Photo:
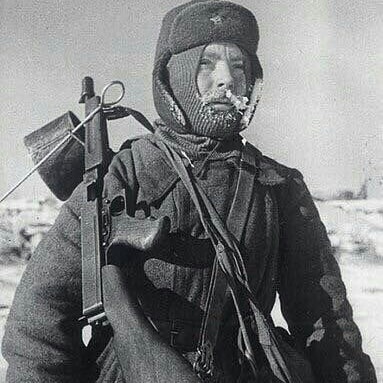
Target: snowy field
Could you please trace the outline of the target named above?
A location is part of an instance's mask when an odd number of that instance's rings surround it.
[[[323,220],[326,225],[340,265],[343,277],[354,312],[354,318],[362,333],[364,351],[370,355],[377,371],[378,377],[378,382],[383,382],[383,350],[382,346],[383,334],[383,200],[358,200],[354,201],[329,201],[317,203]],[[4,251],[6,243],[14,243],[11,247],[18,245],[19,237],[12,237],[12,225],[20,225],[20,218],[12,213],[5,224],[5,215],[0,211],[0,269],[0,342],[2,337],[4,325],[15,289],[25,267],[25,262]],[[28,244],[23,246],[26,255],[32,250],[39,237],[38,230],[45,231],[47,226],[51,223],[57,209],[51,207],[37,206],[36,211],[30,208],[30,214],[24,215],[29,223],[25,230],[28,240]],[[5,381],[6,362],[0,356],[0,383]],[[274,316],[278,323],[284,322],[276,305]]]

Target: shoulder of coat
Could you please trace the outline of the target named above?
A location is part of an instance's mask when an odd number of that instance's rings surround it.
[[[259,172],[258,177],[259,182],[266,185],[274,185],[283,184],[289,182],[290,180],[294,180],[298,183],[303,183],[303,176],[297,169],[289,167],[265,155],[251,144],[246,143],[247,149],[255,159]]]
[[[121,148],[121,152],[128,150],[131,156],[135,174],[140,188],[140,198],[150,205],[161,199],[170,189],[178,179],[178,174],[169,163],[165,154],[157,145],[153,134],[142,136],[132,140],[128,140]]]
[[[120,151],[127,149],[131,149],[132,147],[138,144],[138,145],[142,145],[143,143],[151,140],[152,134],[145,134],[147,135],[143,135],[135,136],[131,138],[129,138],[125,141],[123,143],[120,147],[119,150]]]
[[[135,170],[143,168],[151,168],[156,165],[156,162],[162,157],[160,150],[156,145],[153,139],[152,134],[148,134],[127,139],[120,147],[118,152],[115,157],[123,162],[126,158],[130,158],[132,160],[132,164],[134,164]]]

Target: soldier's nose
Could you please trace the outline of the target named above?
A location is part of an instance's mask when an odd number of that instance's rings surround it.
[[[216,80],[216,84],[217,88],[224,89],[224,88],[231,89],[233,88],[233,80],[234,82],[231,72],[230,67],[227,62],[223,61],[219,63],[217,63],[215,73]]]

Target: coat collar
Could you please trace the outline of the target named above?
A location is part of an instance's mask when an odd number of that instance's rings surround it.
[[[152,134],[136,141],[132,143],[131,147],[134,161],[137,180],[140,186],[137,199],[137,203],[145,201],[149,206],[163,199],[180,178],[175,170],[174,170],[166,156],[156,144],[156,139]],[[288,168],[267,157],[263,156],[261,152],[247,141],[242,152],[241,163],[241,168],[247,171],[256,172],[258,182],[264,185],[273,186],[285,183],[289,175]]]

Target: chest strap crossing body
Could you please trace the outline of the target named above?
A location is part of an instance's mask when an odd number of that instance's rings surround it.
[[[208,297],[200,335],[198,351],[195,367],[196,373],[203,379],[208,379],[214,376],[213,360],[214,348],[216,342],[227,285],[231,294],[240,324],[240,336],[239,347],[249,363],[255,377],[258,375],[256,360],[254,353],[254,329],[273,374],[285,383],[292,383],[291,375],[286,365],[271,327],[260,310],[254,295],[250,289],[247,274],[239,247],[240,238],[243,230],[240,226],[236,228],[230,227],[235,232],[231,232],[223,222],[204,191],[185,166],[180,155],[162,141],[157,144],[162,149],[177,172],[189,193],[196,207],[202,223],[214,246],[216,254]],[[236,225],[237,213],[233,209],[238,208],[240,213],[247,215],[249,208],[246,204],[247,199],[242,196],[250,191],[244,188],[254,186],[255,175],[244,171],[245,158],[251,159],[250,147],[245,144],[241,161],[242,169],[239,174],[235,197],[229,213],[229,221],[228,226]],[[240,220],[246,222],[242,216]]]

